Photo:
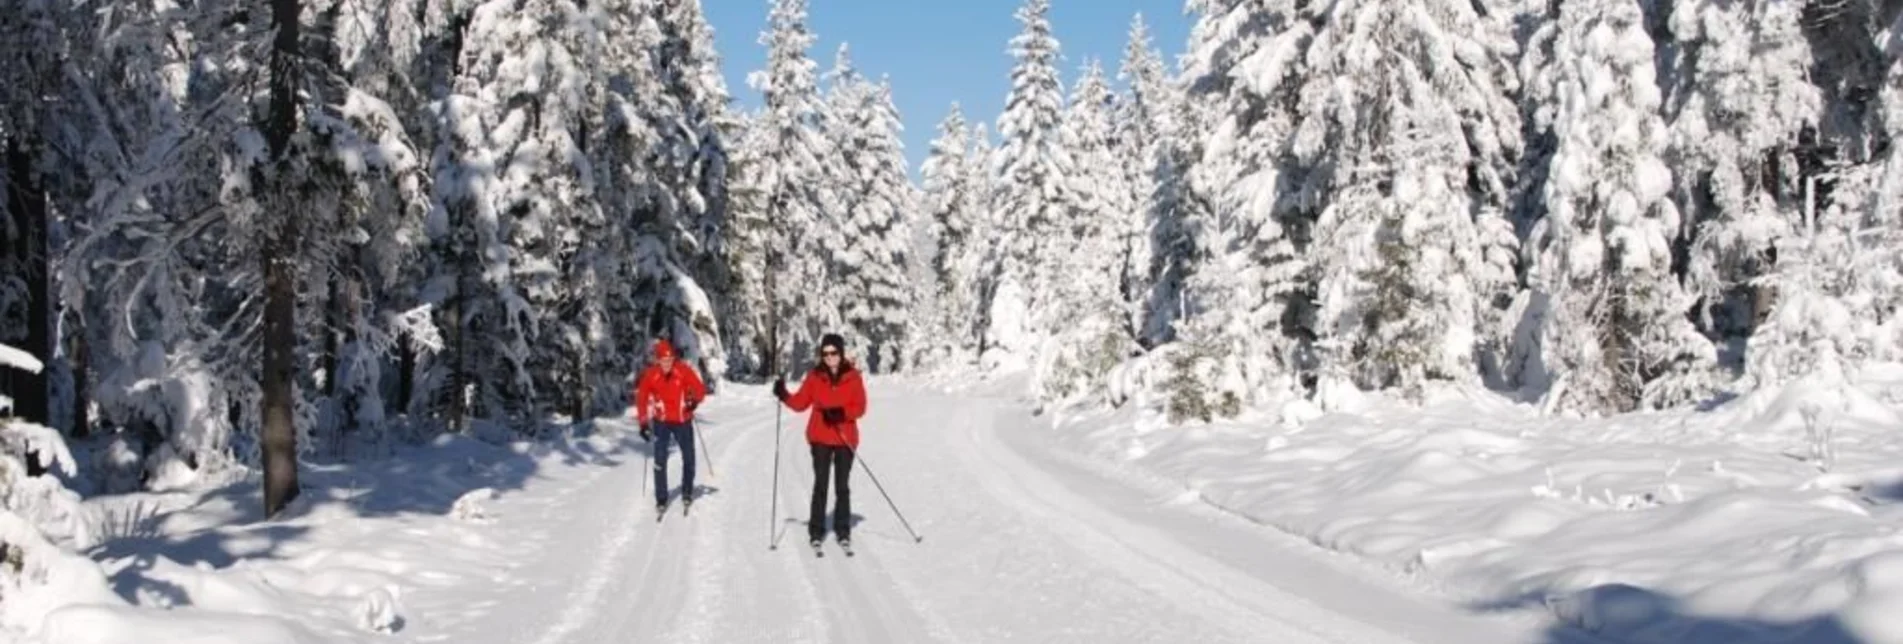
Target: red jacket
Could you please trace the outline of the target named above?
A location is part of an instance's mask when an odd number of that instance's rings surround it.
[[[678,359],[670,373],[664,373],[658,365],[652,365],[645,370],[638,381],[634,395],[637,421],[645,423],[652,419],[662,422],[676,424],[688,422],[693,415],[686,409],[691,403],[696,405],[707,396],[705,386],[694,370]]]
[[[798,390],[787,397],[786,404],[796,412],[806,411],[810,406],[814,410],[808,417],[806,439],[811,444],[857,447],[860,439],[856,421],[866,413],[867,401],[861,374],[849,364],[842,364],[841,371],[837,379],[828,374],[823,365],[815,367],[801,382]],[[826,423],[818,409],[839,407],[844,409],[846,420],[836,426]]]

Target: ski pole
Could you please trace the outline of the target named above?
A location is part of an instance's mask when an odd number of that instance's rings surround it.
[[[707,448],[707,444],[704,437],[704,434],[698,431],[698,421],[690,426],[690,431],[695,434],[701,446],[701,453],[707,462],[710,477],[717,478],[717,474],[711,457],[711,453]]]
[[[770,516],[769,531],[769,550],[777,550],[777,536],[775,532],[778,524],[777,513],[777,489],[780,478],[780,443],[782,416],[784,411],[784,404],[776,398],[775,433],[774,475],[772,499],[772,512]]]
[[[845,445],[855,461],[859,462],[887,502],[909,534],[914,537],[915,543],[922,542],[922,537],[912,530],[901,511],[897,508],[896,504],[886,492],[867,462],[863,460],[852,445],[844,439],[843,433],[837,426],[833,426],[835,434],[840,437],[841,443]]]

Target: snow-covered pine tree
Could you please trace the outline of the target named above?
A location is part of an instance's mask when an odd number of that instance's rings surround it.
[[[428,206],[427,177],[403,119],[385,94],[413,104],[403,69],[397,66],[421,44],[414,3],[398,2],[380,6],[339,3],[329,5],[316,23],[311,66],[328,104],[316,106],[311,128],[336,152],[315,159],[313,179],[329,185],[336,198],[315,200],[306,236],[314,262],[329,263],[329,269],[305,275],[300,327],[312,329],[319,345],[305,351],[318,355],[318,370],[303,392],[304,403],[316,409],[315,438],[333,453],[341,453],[352,444],[382,446],[387,407],[383,399],[385,362],[410,324],[401,314],[415,305],[414,255],[424,241],[422,223]]]
[[[986,240],[982,243],[976,243],[966,259],[970,277],[972,298],[967,314],[970,318],[964,321],[970,333],[964,341],[970,352],[971,364],[978,366],[984,353],[990,349],[991,296],[996,287],[1001,250],[997,240],[1003,229],[997,206],[998,197],[996,168],[998,152],[991,125],[983,121],[976,121],[971,126],[969,159],[965,168],[973,211],[971,217],[975,239]]]
[[[826,279],[802,289],[808,310],[819,315],[815,332],[848,331],[849,352],[862,356],[866,355],[864,330],[856,327],[849,309],[857,305],[850,298],[866,254],[854,244],[849,232],[854,210],[862,197],[850,188],[860,183],[861,169],[856,166],[862,134],[853,122],[867,88],[864,80],[852,63],[848,43],[842,43],[836,51],[832,69],[822,75],[822,100],[817,122],[826,144],[827,153],[820,165],[823,172],[821,181],[833,191],[832,203],[820,210],[822,218],[814,233],[821,242],[817,248]]]
[[[812,60],[806,54],[815,36],[807,29],[807,0],[775,0],[761,42],[768,47],[767,69],[750,75],[751,84],[763,94],[764,111],[754,126],[761,129],[758,162],[752,168],[759,173],[767,217],[765,290],[770,301],[767,329],[769,352],[766,362],[769,372],[784,372],[798,367],[785,358],[807,355],[831,321],[823,312],[829,301],[817,298],[811,290],[827,282],[824,245],[838,241],[822,236],[828,229],[821,226],[836,201],[822,164],[830,153],[818,123],[821,107]]]
[[[1504,215],[1518,147],[1519,123],[1512,97],[1514,40],[1465,0],[1355,0],[1336,4],[1310,44],[1290,150],[1307,183],[1298,188],[1323,208],[1307,253],[1317,294],[1316,332],[1325,390],[1349,381],[1363,389],[1396,388],[1417,398],[1427,380],[1474,380],[1483,338],[1496,337],[1494,303],[1506,301],[1514,281],[1511,251],[1517,241]]]
[[[1161,122],[1154,174],[1155,186],[1144,204],[1146,233],[1139,243],[1148,247],[1147,292],[1138,295],[1143,298],[1143,318],[1138,337],[1143,345],[1153,347],[1176,340],[1176,325],[1186,312],[1186,285],[1195,268],[1191,221],[1210,221],[1212,204],[1207,196],[1197,193],[1191,174],[1204,150],[1204,131],[1186,124],[1214,122],[1223,106],[1205,94],[1191,98],[1184,78],[1177,78],[1163,89],[1170,98],[1159,110]]]
[[[1285,181],[1301,181],[1300,175],[1284,176],[1279,156],[1291,132],[1294,79],[1317,17],[1295,2],[1273,2],[1268,6],[1233,0],[1192,0],[1188,8],[1197,13],[1184,75],[1189,87],[1186,123],[1207,123],[1200,141],[1186,144],[1183,152],[1195,155],[1177,195],[1176,211],[1158,225],[1159,261],[1164,269],[1181,268],[1181,273],[1160,275],[1156,304],[1173,308],[1175,346],[1170,347],[1169,410],[1173,418],[1209,418],[1237,413],[1242,407],[1294,392],[1297,343],[1287,322],[1303,268],[1290,231],[1303,202],[1302,195],[1282,195],[1277,188]]]
[[[1125,209],[1116,223],[1125,261],[1119,268],[1120,293],[1130,333],[1141,341],[1152,341],[1149,333],[1151,292],[1156,288],[1157,274],[1151,267],[1158,261],[1151,228],[1174,207],[1172,174],[1178,169],[1171,152],[1178,144],[1177,110],[1183,96],[1152,43],[1149,28],[1141,14],[1134,16],[1118,76],[1127,87],[1115,113],[1117,159],[1125,188]]]
[[[977,190],[972,130],[956,102],[939,125],[938,133],[921,168],[923,210],[929,219],[934,245],[930,270],[936,291],[934,318],[914,340],[916,361],[921,367],[932,368],[969,365],[975,358],[979,268],[984,252],[982,218],[984,195]]]
[[[659,183],[651,197],[657,219],[653,224],[667,254],[644,260],[643,280],[652,282],[653,299],[642,304],[644,317],[659,319],[658,328],[644,330],[671,339],[687,357],[712,373],[725,373],[725,354],[713,301],[705,287],[710,278],[717,277],[718,255],[713,244],[726,213],[728,152],[722,131],[728,95],[712,43],[712,31],[697,0],[652,3],[658,42],[650,52],[662,90],[647,116],[663,145],[649,152]]]
[[[599,254],[594,278],[601,281],[604,338],[596,342],[607,355],[601,356],[602,377],[619,386],[598,389],[596,405],[625,404],[634,379],[649,354],[661,288],[669,281],[668,262],[674,255],[669,235],[681,229],[671,205],[678,203],[663,178],[674,175],[668,153],[678,152],[677,118],[683,113],[664,84],[659,54],[665,40],[661,4],[650,0],[625,0],[602,4],[605,28],[596,63],[588,65],[604,78],[599,89],[602,108],[600,119],[589,124],[593,131],[586,149],[595,175],[596,196],[609,223],[608,233],[593,250]]]
[[[834,74],[828,118],[841,202],[840,224],[827,235],[834,262],[831,271],[840,288],[837,292],[843,320],[851,331],[848,342],[857,345],[867,368],[875,372],[895,370],[903,352],[907,322],[910,230],[907,220],[918,202],[909,178],[900,137],[901,123],[887,84],[872,84],[852,67],[846,47],[842,45]]]
[[[1070,176],[1073,166],[1059,136],[1064,97],[1056,69],[1060,47],[1048,19],[1050,0],[1026,0],[1015,15],[1024,28],[1010,43],[1016,61],[1012,73],[1012,86],[998,124],[1002,142],[997,158],[994,210],[998,217],[998,252],[983,307],[987,310],[986,349],[981,359],[987,371],[1020,369],[1032,366],[1038,340],[1045,336],[1040,317],[1050,302],[1052,285],[1071,276],[1054,274],[1056,255],[1049,246],[1062,240],[1070,213]]]
[[[1791,0],[1692,0],[1671,5],[1676,83],[1684,88],[1669,104],[1673,140],[1669,158],[1678,170],[1677,193],[1691,244],[1686,283],[1689,292],[1703,301],[1697,312],[1702,329],[1727,344],[1749,334],[1770,304],[1770,294],[1745,285],[1772,270],[1770,254],[1777,239],[1797,232],[1805,192],[1799,157],[1800,137],[1816,126],[1823,112],[1822,94],[1809,78],[1813,59],[1801,24],[1803,7]]]
[[[722,335],[727,345],[729,373],[736,376],[767,375],[767,357],[773,352],[768,343],[768,319],[769,303],[766,259],[771,239],[766,180],[770,175],[758,167],[765,162],[763,113],[749,114],[731,152],[728,171],[734,180],[730,185],[727,213],[718,245],[723,258],[723,297],[720,303]]]
[[[1067,211],[1046,244],[1043,258],[1049,278],[1045,303],[1037,312],[1036,328],[1048,329],[1037,350],[1034,385],[1046,401],[1063,400],[1093,391],[1101,378],[1130,355],[1134,347],[1122,298],[1122,269],[1129,264],[1128,239],[1122,228],[1133,208],[1118,154],[1113,121],[1114,97],[1099,63],[1088,62],[1073,87],[1060,130],[1060,143],[1074,164],[1069,177]]]
[[[904,126],[893,98],[890,80],[883,79],[867,93],[868,105],[861,112],[870,116],[865,128],[867,144],[861,149],[868,162],[864,167],[870,170],[860,207],[855,208],[851,229],[868,251],[868,273],[855,280],[862,284],[861,300],[871,359],[876,355],[877,362],[868,365],[885,372],[910,368],[902,359],[914,338],[906,336],[911,314],[908,303],[916,254],[913,250],[913,218],[918,211],[919,193],[912,183],[901,137]]]
[[[452,426],[463,430],[465,418],[480,417],[526,426],[535,416],[536,375],[563,363],[548,351],[561,345],[539,343],[544,315],[554,316],[562,294],[558,256],[575,242],[571,208],[596,209],[584,158],[578,154],[575,135],[582,124],[587,82],[569,42],[543,27],[557,11],[572,8],[559,0],[537,1],[519,7],[513,2],[499,0],[467,6],[458,76],[451,94],[436,105],[444,136],[433,161],[435,184],[434,229],[448,234],[437,239],[447,246],[455,283],[439,324],[450,328],[445,395]]]
[[[1537,106],[1537,129],[1552,137],[1554,146],[1540,194],[1544,211],[1527,238],[1529,292],[1520,307],[1531,331],[1518,339],[1536,347],[1537,357],[1529,361],[1521,382],[1543,393],[1547,410],[1593,414],[1664,406],[1693,400],[1708,392],[1716,351],[1687,318],[1692,304],[1672,275],[1670,241],[1679,224],[1679,213],[1669,197],[1673,174],[1662,158],[1669,135],[1659,114],[1660,94],[1654,75],[1653,45],[1637,3],[1608,0],[1561,3],[1541,28],[1522,67],[1529,97]]]

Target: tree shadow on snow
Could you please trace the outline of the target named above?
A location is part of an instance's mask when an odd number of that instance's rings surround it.
[[[261,478],[256,472],[242,480],[206,492],[135,495],[127,504],[101,504],[102,541],[87,552],[92,559],[120,561],[125,565],[111,576],[115,589],[128,600],[167,602],[185,601],[185,593],[145,574],[168,560],[187,567],[227,568],[242,560],[283,559],[285,546],[307,537],[317,523],[335,520],[339,510],[350,518],[449,515],[463,496],[486,487],[499,497],[521,490],[552,465],[610,468],[620,466],[639,467],[652,448],[631,432],[599,432],[591,422],[578,424],[563,438],[504,446],[461,435],[444,435],[426,444],[398,446],[389,457],[351,463],[299,462],[299,495],[277,517],[263,517]],[[191,504],[162,512],[161,504],[186,494]],[[633,502],[639,495],[639,487],[624,491]],[[717,492],[717,488],[703,488],[703,494]]]
[[[1558,618],[1543,634],[1540,644],[1603,644],[1607,643],[1660,644],[1860,644],[1866,640],[1857,639],[1836,617],[1827,615],[1796,621],[1779,621],[1740,616],[1718,616],[1687,613],[1679,599],[1626,584],[1609,584],[1589,589],[1560,599],[1548,600],[1532,595],[1471,606],[1475,610],[1487,612],[1542,608]]]
[[[1847,487],[1848,491],[1854,493],[1863,501],[1873,505],[1888,505],[1903,502],[1903,481],[1891,481],[1880,483],[1875,483],[1867,485],[1854,485]]]

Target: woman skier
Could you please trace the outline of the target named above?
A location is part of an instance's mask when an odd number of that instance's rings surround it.
[[[849,476],[859,439],[856,421],[866,413],[867,399],[861,375],[844,355],[844,339],[839,334],[826,334],[822,339],[819,351],[819,362],[803,379],[798,390],[789,394],[783,377],[776,379],[773,389],[775,396],[795,412],[814,410],[808,418],[806,437],[811,451],[814,473],[808,528],[812,547],[818,548],[823,537],[828,478],[832,479],[837,495],[832,518],[832,528],[840,545],[849,549],[851,528]]]

